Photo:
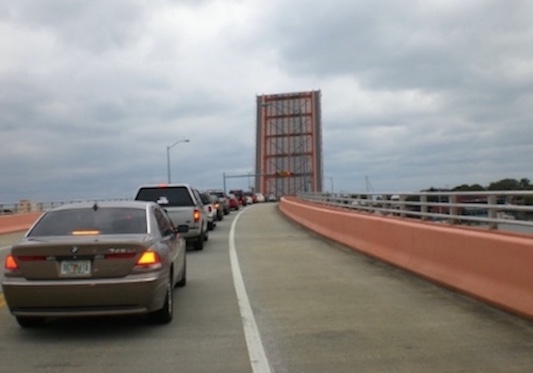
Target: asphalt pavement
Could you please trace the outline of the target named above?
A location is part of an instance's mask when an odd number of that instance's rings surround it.
[[[212,232],[204,250],[188,252],[188,285],[175,291],[175,318],[171,325],[160,327],[143,324],[136,320],[55,322],[40,330],[21,330],[5,307],[0,307],[0,348],[2,358],[0,371],[4,371],[104,372],[144,372],[150,370],[161,372],[253,372],[243,330],[243,323],[247,322],[240,313],[232,275],[230,253],[232,246],[238,259],[244,285],[271,372],[334,373],[351,372],[531,372],[533,365],[533,323],[436,285],[313,234],[283,216],[274,202],[244,208],[235,225],[233,244],[230,233],[236,213],[232,213]],[[16,240],[19,236],[0,236],[0,248]]]
[[[533,365],[533,324],[529,322],[444,288],[317,236],[288,220],[272,205],[255,206],[243,214],[236,233],[236,245],[247,289],[270,364],[276,372],[531,372]]]

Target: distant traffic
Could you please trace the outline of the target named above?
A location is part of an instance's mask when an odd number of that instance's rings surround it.
[[[133,315],[144,316],[157,323],[170,323],[173,315],[173,288],[186,286],[187,272],[186,249],[203,250],[209,238],[209,234],[226,215],[249,204],[276,200],[272,197],[266,199],[262,194],[237,191],[227,194],[221,190],[200,191],[189,184],[140,185],[132,201],[100,201],[67,203],[48,209],[26,233],[20,242],[12,246],[5,260],[2,287],[7,306],[21,327],[36,327],[44,324],[49,318],[69,317]],[[3,213],[16,213],[12,210]]]

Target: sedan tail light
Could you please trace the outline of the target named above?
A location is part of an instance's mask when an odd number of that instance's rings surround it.
[[[136,266],[145,268],[150,267],[157,268],[161,267],[161,259],[157,252],[156,252],[152,250],[148,250],[144,252],[143,253],[137,261]]]
[[[5,259],[5,269],[8,270],[12,271],[14,270],[18,270],[18,265],[15,260],[13,256],[14,255],[8,255]]]

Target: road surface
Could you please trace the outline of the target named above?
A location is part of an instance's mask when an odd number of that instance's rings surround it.
[[[457,294],[314,235],[283,217],[272,202],[252,206],[230,214],[212,232],[204,250],[188,252],[188,285],[175,291],[175,316],[171,325],[155,326],[137,318],[54,320],[42,328],[33,330],[20,329],[5,305],[0,307],[0,372],[7,372],[216,372],[321,372],[531,372],[533,365],[533,323]],[[17,240],[20,233],[0,237],[0,254],[4,255],[8,245]],[[240,277],[245,293],[245,300],[235,286]],[[252,315],[244,313],[247,301]]]

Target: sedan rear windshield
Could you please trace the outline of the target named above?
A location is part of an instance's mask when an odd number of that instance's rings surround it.
[[[205,193],[201,193],[200,196],[201,199],[203,204],[211,204],[212,202],[212,201],[209,195]]]
[[[148,188],[141,188],[134,200],[149,201],[156,202],[164,208],[169,207],[175,207],[190,206],[194,204],[187,188],[185,187],[153,187]]]
[[[51,211],[46,213],[31,230],[28,235],[30,237],[45,236],[78,235],[105,234],[138,234],[147,232],[146,210],[142,209],[126,208],[100,208],[95,209],[93,208],[85,208]]]

